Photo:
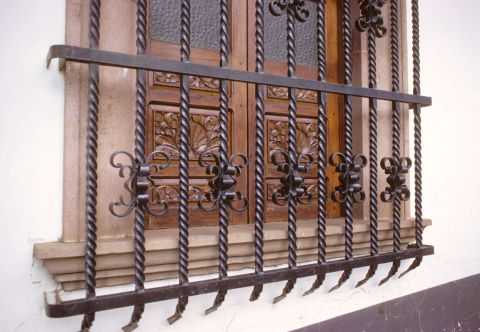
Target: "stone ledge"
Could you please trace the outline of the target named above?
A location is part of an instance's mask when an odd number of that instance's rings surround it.
[[[56,242],[35,244],[34,251],[36,258],[44,260],[46,268],[62,285],[64,290],[84,289],[84,258],[85,242],[71,243]],[[102,287],[133,283],[134,250],[133,237],[102,240],[97,241],[97,286]],[[178,278],[178,229],[166,229],[146,231],[146,281]],[[189,244],[189,276],[218,273],[218,227],[201,227],[190,229]],[[229,226],[229,270],[237,270],[254,267],[254,224]],[[264,266],[275,266],[287,263],[287,222],[280,223],[268,223],[264,225]],[[316,261],[317,257],[317,223],[313,220],[297,222],[298,252],[298,262]],[[344,256],[344,219],[327,219],[326,235],[327,249],[327,259],[340,258]],[[370,240],[368,220],[355,220],[353,228],[354,255],[365,255],[369,253]],[[378,227],[379,251],[393,251],[393,241],[392,220],[379,220]],[[406,248],[408,243],[414,241],[414,219],[406,219],[401,221],[402,248]],[[424,227],[432,225],[431,219],[424,219],[423,223]]]

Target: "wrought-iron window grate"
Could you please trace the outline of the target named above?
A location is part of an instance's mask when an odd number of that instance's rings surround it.
[[[253,286],[251,302],[259,298],[264,284],[286,280],[284,290],[273,302],[283,300],[293,288],[298,277],[318,276],[306,296],[319,288],[329,272],[344,271],[334,291],[348,280],[354,268],[370,267],[364,280],[358,283],[357,288],[374,275],[379,264],[392,263],[391,270],[381,284],[397,273],[402,260],[415,258],[414,263],[401,276],[419,266],[423,257],[434,253],[433,247],[422,244],[421,107],[431,106],[431,98],[420,95],[419,13],[417,0],[412,0],[414,94],[401,93],[399,86],[398,13],[397,0],[391,0],[391,41],[392,91],[378,90],[376,80],[376,39],[388,36],[380,10],[388,0],[361,0],[361,14],[355,25],[357,30],[368,33],[369,88],[352,86],[352,28],[350,24],[350,0],[342,0],[343,61],[345,84],[327,83],[326,77],[325,0],[317,0],[315,12],[307,10],[303,0],[272,0],[267,7],[263,0],[256,0],[256,72],[229,69],[228,58],[230,0],[220,0],[220,67],[190,63],[190,0],[181,0],[181,61],[165,60],[146,56],[147,0],[137,1],[137,56],[99,50],[100,0],[90,0],[90,48],[60,45],[51,46],[47,62],[54,58],[89,64],[89,103],[87,136],[86,273],[86,299],[45,304],[48,317],[64,317],[83,314],[82,331],[88,331],[93,323],[96,312],[123,307],[135,306],[130,322],[123,331],[132,331],[137,327],[147,303],[178,298],[175,314],[167,320],[171,324],[180,319],[187,306],[189,296],[217,292],[214,304],[206,313],[214,312],[223,302],[228,290]],[[134,212],[135,252],[135,291],[96,297],[96,258],[97,132],[99,93],[99,65],[136,69],[137,74],[135,152],[118,151],[113,153],[110,162],[126,180],[125,187],[129,195],[110,204],[110,212],[120,218]],[[155,183],[152,178],[170,165],[170,155],[158,150],[146,156],[145,138],[147,70],[174,73],[180,75],[179,228],[179,285],[145,289],[145,214],[163,216],[168,210],[169,204],[154,193]],[[198,201],[199,208],[209,211],[219,210],[219,278],[190,283],[188,277],[189,191],[188,156],[190,79],[192,75],[219,79],[220,129],[219,154],[207,151],[199,157],[199,163],[211,177],[209,184],[211,191]],[[255,273],[228,277],[228,210],[241,211],[247,208],[248,200],[241,192],[235,191],[236,178],[248,164],[248,158],[241,153],[231,154],[229,150],[228,117],[229,80],[255,84],[256,111],[255,175]],[[279,206],[288,205],[288,268],[263,271],[263,232],[265,197],[265,119],[264,115],[265,85],[288,87],[288,150],[273,153],[272,162],[283,175],[280,180],[281,187],[273,193],[273,202]],[[296,141],[297,89],[318,91],[318,148],[317,152],[318,228],[318,262],[297,267],[296,225],[298,205],[314,204],[313,196],[304,185],[303,174],[313,167],[314,156],[308,153],[298,154]],[[264,70],[264,29],[265,15],[286,16],[288,77],[266,74]],[[307,20],[316,20],[318,81],[296,78],[295,26]],[[368,198],[358,182],[363,169],[370,171],[370,256],[353,257],[353,204],[363,202]],[[335,203],[345,203],[345,260],[326,261],[326,203],[329,196]],[[336,152],[326,159],[326,98],[328,93],[344,95],[345,153]],[[377,189],[378,163],[388,176],[388,187],[379,196],[383,202],[393,202],[394,252],[379,253],[377,234]],[[369,98],[369,156],[352,154],[352,96]],[[414,164],[415,172],[415,244],[401,251],[400,238],[401,202],[411,198],[405,175]],[[393,155],[377,159],[377,100],[392,101]],[[400,155],[400,103],[408,103],[414,111],[415,162]],[[331,194],[327,192],[325,169],[328,164],[335,167],[340,183]],[[130,162],[127,166],[115,160],[118,154],[128,155]],[[161,153],[163,160],[154,159]],[[117,207],[127,208],[119,213]]]

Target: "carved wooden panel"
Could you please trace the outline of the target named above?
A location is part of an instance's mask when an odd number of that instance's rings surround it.
[[[270,160],[274,153],[281,151],[287,152],[288,148],[288,124],[286,121],[270,120],[268,122],[268,134],[269,143],[268,145],[269,151]],[[312,123],[297,123],[297,133],[296,137],[298,154],[307,153],[315,154],[318,144],[316,125]]]
[[[274,182],[273,183],[270,179],[266,184],[267,190],[267,199],[268,201],[272,201],[272,197],[282,186],[282,185],[279,180],[274,180]],[[307,192],[311,193],[315,199],[319,198],[318,197],[318,186],[317,179],[305,179],[304,185],[307,187]],[[326,181],[326,185],[328,189],[329,186],[329,179],[327,176]],[[329,199],[329,197],[327,197],[327,202]]]
[[[203,77],[194,76],[190,76],[190,85],[191,89],[211,91],[218,91],[219,89],[220,80],[218,79]],[[179,74],[160,72],[154,72],[154,85],[171,86],[176,87],[180,87],[180,76]]]
[[[267,140],[268,162],[271,162],[272,155],[280,151],[288,152],[288,122],[286,117],[267,116],[268,135]],[[317,160],[318,141],[317,124],[315,120],[297,118],[297,134],[296,138],[298,154],[309,153],[313,155],[315,160]],[[327,149],[326,157],[328,157],[328,137],[329,135],[328,122],[327,118]],[[281,160],[282,156],[278,156],[278,160]]]
[[[267,198],[265,206],[266,217],[266,222],[271,222],[286,221],[288,213],[288,206],[278,206],[273,203],[272,198],[273,194],[282,186],[279,179],[267,179],[265,185],[266,194]],[[297,220],[313,219],[317,219],[318,207],[317,203],[318,195],[317,178],[312,178],[310,179],[306,178],[304,184],[309,192],[313,195],[313,202],[308,205],[297,205]],[[330,185],[328,176],[326,180],[327,192]]]
[[[190,117],[189,156],[190,160],[198,159],[201,154],[206,151],[218,154],[219,142],[219,119],[218,112],[206,111],[196,112],[192,109]],[[180,113],[168,110],[155,110],[154,119],[154,149],[158,151],[163,151],[170,155],[172,159],[178,159],[179,155],[179,145]]]
[[[178,178],[169,179],[161,178],[154,179],[155,185],[154,193],[160,195],[161,200],[166,200],[169,204],[169,211],[162,217],[149,216],[147,226],[148,229],[168,228],[178,227],[179,215],[179,182]],[[204,197],[206,193],[212,191],[208,185],[208,179],[193,179],[191,178],[189,182],[189,203],[188,205],[190,226],[211,226],[218,225],[218,210],[207,212],[200,210],[197,206],[197,202]]]
[[[281,87],[268,85],[267,90],[267,97],[277,99],[288,99],[288,87]],[[317,103],[317,91],[297,89],[297,100],[306,102]]]
[[[173,202],[175,201],[179,201],[179,193],[180,189],[178,184],[162,184],[155,187],[155,192],[159,194],[161,199]],[[198,201],[204,197],[206,193],[211,191],[211,189],[208,185],[206,179],[204,184],[194,184],[189,185],[189,200],[194,201]]]
[[[278,183],[268,183],[267,186],[267,199],[272,202],[272,197],[282,186],[282,185],[279,180]],[[318,197],[318,188],[316,182],[312,182],[311,180],[306,180],[304,185],[307,187],[307,192],[311,193],[315,199]]]

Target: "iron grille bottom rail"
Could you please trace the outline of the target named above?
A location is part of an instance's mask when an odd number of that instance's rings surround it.
[[[179,298],[216,292],[223,290],[235,289],[305,277],[363,267],[425,256],[434,254],[434,246],[425,246],[417,249],[408,249],[398,252],[384,253],[373,256],[356,257],[350,260],[340,260],[327,262],[323,264],[312,264],[299,266],[294,269],[277,269],[264,272],[260,274],[251,273],[230,277],[226,280],[212,279],[181,285],[176,285],[147,289],[143,293],[129,292],[100,296],[92,300],[84,299],[64,302],[57,304],[49,304],[45,296],[45,307],[47,316],[53,318],[60,318],[113,309]]]

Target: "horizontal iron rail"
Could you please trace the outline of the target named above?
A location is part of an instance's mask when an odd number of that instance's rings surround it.
[[[254,286],[254,285],[271,283],[328,273],[369,266],[373,264],[379,264],[425,256],[434,254],[434,246],[425,246],[418,249],[409,249],[398,252],[383,253],[376,256],[369,256],[357,257],[350,260],[342,260],[332,261],[322,264],[314,264],[299,266],[294,269],[285,268],[266,271],[260,274],[251,273],[230,277],[226,280],[212,279],[181,285],[176,285],[147,289],[143,292],[129,292],[96,297],[95,299],[89,300],[85,299],[63,302],[59,304],[51,304],[45,299],[46,313],[48,317],[59,318],[80,315],[90,312],[95,312],[131,306],[138,304],[149,303],[178,298],[216,292],[220,290],[228,290]]]
[[[432,97],[408,94],[340,84],[274,75],[196,64],[129,54],[64,45],[52,45],[49,50],[47,57],[47,67],[52,59],[58,58],[76,62],[95,63],[108,66],[155,71],[162,71],[180,74],[214,78],[251,83],[289,87],[345,95],[401,102],[411,104],[418,104],[423,107],[432,105]]]

